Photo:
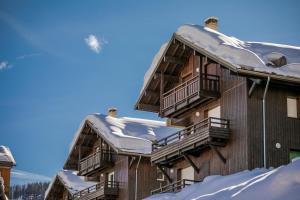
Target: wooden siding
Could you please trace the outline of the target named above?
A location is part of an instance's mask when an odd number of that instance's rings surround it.
[[[281,165],[289,163],[289,153],[290,149],[300,149],[300,118],[291,118],[287,117],[287,97],[298,97],[298,115],[300,112],[300,106],[299,102],[300,94],[300,87],[282,86],[275,85],[271,82],[266,99],[266,128],[267,166],[277,167]],[[263,166],[263,135],[262,112],[262,100],[265,84],[263,84],[253,90],[252,96],[248,98],[248,130],[249,138],[248,142],[249,154],[249,168],[251,169]],[[275,148],[276,143],[282,144],[280,149]]]
[[[151,166],[150,159],[151,158],[142,158],[139,165],[138,170],[138,182],[137,195],[137,199],[140,200],[150,195],[153,188],[155,188],[159,187],[159,183],[156,179],[156,175],[157,171],[155,166]],[[128,181],[129,187],[129,199],[135,199],[135,186],[136,168],[138,160],[138,158],[137,157],[133,164],[129,170],[129,177]]]
[[[184,115],[185,119],[180,119],[187,124],[194,124],[204,119],[207,115],[207,110],[220,105],[221,109],[221,117],[230,120],[230,139],[226,146],[217,148],[226,159],[226,164],[223,163],[217,153],[209,148],[205,148],[197,155],[189,156],[200,169],[199,173],[195,172],[195,180],[203,180],[206,176],[219,174],[220,175],[225,175],[248,169],[247,138],[247,96],[248,92],[247,83],[247,79],[231,73],[228,69],[222,68],[217,68],[216,70],[221,79],[221,97],[217,100],[208,102],[193,109],[191,109]],[[172,167],[174,173],[170,173],[171,169],[165,169],[173,181],[177,181],[181,179],[179,171],[183,168],[190,166],[189,162],[183,159],[179,159]],[[196,116],[196,111],[199,114]]]
[[[10,176],[11,168],[9,167],[1,167],[0,165],[0,174],[4,181],[4,185],[5,193],[8,197],[9,196],[10,184]]]

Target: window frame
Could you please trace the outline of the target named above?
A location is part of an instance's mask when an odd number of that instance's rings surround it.
[[[286,110],[287,116],[288,118],[297,119],[299,118],[299,98],[294,96],[287,96],[286,101]],[[295,100],[296,104],[296,117],[294,116],[290,116],[288,110],[289,112],[288,105],[289,107],[288,100],[290,99]]]

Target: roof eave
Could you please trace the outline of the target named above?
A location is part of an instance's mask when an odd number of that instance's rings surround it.
[[[175,37],[175,33],[174,33],[168,43],[166,48],[165,48],[163,53],[159,60],[158,64],[154,67],[156,68],[154,69],[152,74],[151,74],[149,79],[139,96],[139,97],[134,107],[137,110],[148,111],[150,110],[142,109],[141,109],[137,106],[139,105],[143,95],[144,95],[146,90],[150,83],[150,80],[152,80],[156,71],[157,71],[158,67],[160,66],[163,59],[163,58],[168,50],[171,44]],[[149,111],[151,112],[153,112],[153,111]]]
[[[260,72],[243,69],[219,57],[200,47],[185,39],[179,35],[175,33],[172,36],[171,40],[169,42],[167,47],[162,55],[158,64],[155,68],[148,81],[139,96],[139,98],[135,105],[136,110],[148,111],[150,110],[144,109],[142,109],[138,107],[143,96],[149,85],[151,80],[152,80],[154,75],[162,61],[172,41],[175,39],[195,50],[200,53],[213,59],[217,62],[226,67],[230,70],[237,73],[256,76],[262,77],[266,77],[270,76],[270,77],[278,80],[292,82],[296,83],[300,83],[300,79],[299,78],[283,76],[281,75],[271,74]]]

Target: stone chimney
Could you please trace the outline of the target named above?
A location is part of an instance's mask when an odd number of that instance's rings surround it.
[[[204,20],[204,24],[206,28],[207,27],[214,30],[218,31],[218,18],[216,17],[208,17],[208,18]]]
[[[117,109],[115,108],[110,108],[108,111],[108,116],[115,117],[117,117]]]

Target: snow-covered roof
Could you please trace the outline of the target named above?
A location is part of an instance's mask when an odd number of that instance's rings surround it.
[[[300,47],[280,44],[261,42],[249,42],[240,40],[234,37],[228,36],[212,29],[197,25],[183,25],[178,28],[174,35],[197,48],[206,52],[229,64],[236,70],[243,69],[251,71],[260,72],[267,74],[275,74],[279,76],[297,78],[295,79],[300,79]],[[171,41],[170,41],[162,45],[160,49],[154,58],[151,65],[144,78],[144,82],[141,93],[152,76],[165,52],[168,45]],[[273,60],[283,56],[286,58],[286,64],[279,67],[274,66]]]
[[[5,146],[1,145],[0,148],[0,163],[11,165],[16,165],[16,163],[12,154],[9,148]]]
[[[105,138],[114,148],[121,152],[126,153],[146,154],[150,154],[152,150],[152,141],[165,137],[182,129],[179,128],[171,127],[166,125],[166,123],[161,121],[149,120],[137,118],[121,117],[119,118],[97,113],[88,115],[82,122],[78,130],[75,135],[70,147],[70,152],[72,151],[83,129],[86,122],[89,122],[101,137]]]
[[[54,184],[57,180],[68,190],[71,195],[73,195],[78,192],[94,185],[98,183],[97,182],[91,181],[84,181],[84,177],[82,176],[77,176],[78,171],[66,170],[61,170],[55,175],[48,187],[45,193],[45,198],[46,200],[48,196],[49,197],[51,190],[54,186]]]
[[[274,169],[255,169],[251,171],[245,171],[226,176],[210,176],[205,178],[204,181],[187,187],[178,193],[166,193],[154,195],[145,199],[150,200],[184,200],[188,199],[201,200],[222,200],[227,199],[242,200],[265,199],[280,200],[284,199],[293,200],[298,200],[300,196],[300,159],[295,159],[291,164]]]

